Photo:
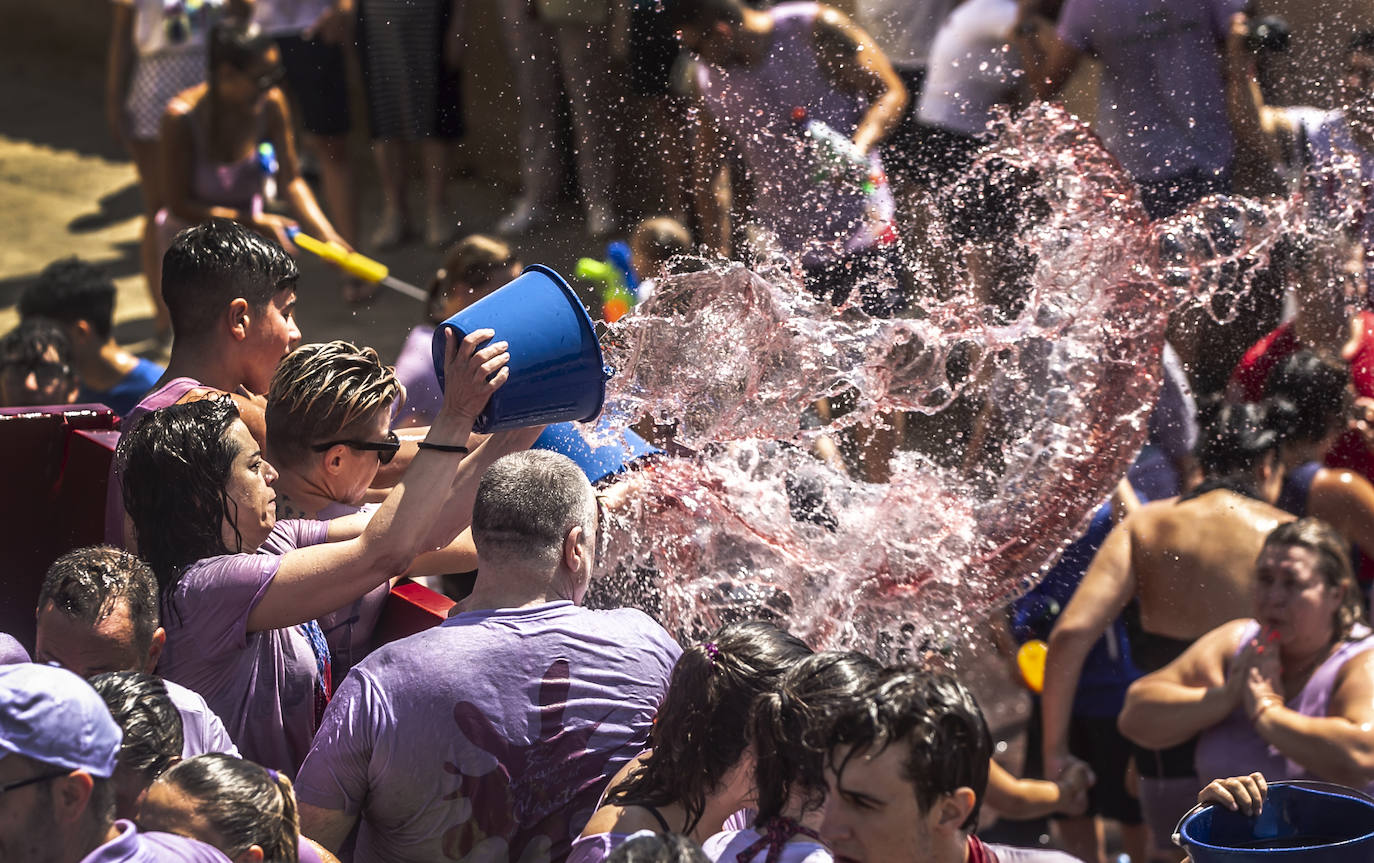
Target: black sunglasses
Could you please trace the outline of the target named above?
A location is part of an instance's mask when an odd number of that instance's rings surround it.
[[[44,774],[10,783],[4,785],[0,785],[0,795],[25,786],[58,778],[70,775],[71,771],[65,771],[56,773]]]
[[[335,440],[324,443],[312,445],[311,449],[316,452],[324,452],[336,445],[345,445],[352,449],[363,451],[376,451],[380,464],[387,465],[392,461],[402,445],[395,431],[387,432],[386,440],[378,442],[373,442],[350,440]]]

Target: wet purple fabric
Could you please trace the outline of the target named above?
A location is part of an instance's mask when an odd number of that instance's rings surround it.
[[[228,858],[214,847],[196,840],[172,834],[152,832],[140,833],[131,821],[121,820],[115,824],[121,830],[116,838],[100,846],[82,859],[81,863],[228,863]]]
[[[83,770],[96,777],[108,778],[113,774],[123,735],[101,698],[87,681],[65,669],[42,664],[22,663],[0,666],[0,756],[19,755],[69,770]]]
[[[247,619],[274,579],[283,555],[291,550],[325,542],[327,522],[287,520],[279,522],[259,554],[224,555],[203,559],[188,567],[174,588],[162,600],[162,621],[168,637],[157,672],[201,694],[222,720],[244,757],[294,776],[315,731],[315,694],[318,678],[316,659],[300,626],[248,633]]]
[[[629,840],[634,834],[610,833],[602,833],[588,836],[578,836],[573,842],[570,850],[566,859],[566,863],[601,863],[615,848]]]
[[[189,392],[203,385],[199,382],[189,377],[180,377],[149,393],[123,418],[121,428],[125,431],[131,429],[139,418],[153,411],[176,403]],[[117,463],[112,460],[107,489],[105,528],[105,543],[118,548],[125,548],[124,535],[125,514],[122,495],[122,479],[117,470]]]
[[[26,663],[31,661],[31,657],[23,645],[7,633],[0,632],[0,665]]]
[[[1060,39],[1081,52],[1095,54],[1103,66],[1095,129],[1111,152],[1137,180],[1160,180],[1179,176],[1194,170],[1220,171],[1230,164],[1233,143],[1225,108],[1220,43],[1225,39],[1231,15],[1244,9],[1246,0],[1067,0],[1060,14],[1058,30]]]
[[[1300,765],[1290,760],[1258,734],[1243,709],[1236,709],[1220,724],[1203,732],[1199,737],[1195,753],[1196,774],[1205,781],[1219,777],[1241,775],[1256,771],[1262,772],[1268,780],[1316,778]],[[1360,654],[1374,649],[1374,635],[1367,626],[1357,625],[1352,639],[1344,642],[1313,672],[1300,692],[1286,701],[1286,707],[1306,716],[1325,717],[1339,673],[1346,663]],[[1239,652],[1261,631],[1258,622],[1252,621],[1242,632],[1235,652]],[[1374,782],[1364,788],[1374,792]]]
[[[221,753],[239,756],[238,750],[219,717],[199,694],[173,681],[163,679],[168,695],[180,715],[182,721],[184,741],[182,757],[187,758],[210,753]]]
[[[767,851],[760,851],[751,857],[741,857],[742,853],[760,841],[763,835],[750,827],[735,831],[725,831],[710,837],[703,843],[702,848],[708,858],[717,863],[750,863],[756,861],[763,863]],[[798,838],[783,845],[777,863],[832,863],[833,855],[827,847],[813,840]]]
[[[565,601],[526,608],[474,611],[456,615],[442,625],[379,648],[352,671],[336,693],[295,784],[298,798],[309,805],[361,816],[354,863],[421,861],[478,857],[487,861],[548,860],[563,863],[574,837],[592,814],[605,783],[643,747],[680,649],[662,628],[637,610],[590,611]]]
[[[317,621],[327,640],[332,656],[332,677],[336,685],[344,679],[348,671],[368,654],[372,648],[373,635],[390,593],[391,584],[387,580],[344,608],[320,617]],[[367,504],[360,507],[335,502],[330,504],[316,514],[320,521],[327,521],[364,511],[374,512],[380,504]]]
[[[408,420],[417,425],[428,425],[441,409],[443,395],[435,372],[432,351],[432,340],[435,327],[431,325],[422,325],[414,328],[409,334],[396,360],[395,371],[397,378],[406,389],[406,402],[393,421],[397,423]]]

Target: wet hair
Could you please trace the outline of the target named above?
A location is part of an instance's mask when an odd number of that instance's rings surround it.
[[[1348,366],[1329,360],[1310,350],[1302,350],[1288,356],[1271,371],[1265,383],[1266,420],[1269,427],[1278,433],[1283,441],[1315,442],[1326,436],[1336,425],[1342,422],[1348,405],[1350,376]]]
[[[691,233],[680,223],[669,217],[655,217],[640,222],[631,234],[630,243],[632,250],[642,253],[646,260],[646,272],[638,273],[640,279],[656,277],[661,269],[673,258],[690,254],[693,250]]]
[[[47,355],[50,349],[56,352],[58,364],[65,367],[62,376],[65,382],[64,389],[69,391],[75,387],[77,382],[76,374],[72,366],[70,341],[60,326],[55,322],[42,318],[27,318],[0,339],[0,369],[10,366],[33,367],[49,362]]]
[[[829,740],[831,765],[837,776],[837,784],[843,789],[843,773],[853,759],[877,756],[889,745],[907,744],[911,752],[902,772],[911,784],[921,811],[926,813],[941,797],[965,786],[975,793],[975,804],[960,829],[970,833],[975,829],[987,784],[992,741],[984,716],[970,692],[952,676],[912,666],[899,666],[883,670],[859,702],[835,716]],[[834,747],[850,746],[841,761],[835,761]]]
[[[1355,577],[1349,554],[1349,542],[1327,523],[1315,518],[1307,517],[1280,525],[1267,535],[1263,545],[1264,550],[1276,546],[1296,546],[1311,550],[1317,557],[1316,567],[1330,588],[1344,588],[1342,604],[1335,612],[1334,628],[1338,639],[1350,639],[1356,623],[1366,623],[1366,614],[1361,591]]]
[[[162,291],[177,338],[204,336],[209,333],[234,299],[245,299],[253,311],[260,314],[279,293],[293,288],[299,276],[297,264],[276,242],[262,237],[236,222],[225,219],[213,219],[177,233],[162,260]]]
[[[506,272],[517,263],[516,255],[508,243],[500,239],[482,234],[472,234],[457,242],[447,253],[442,266],[430,283],[427,309],[430,316],[436,323],[440,322],[447,295],[456,286],[466,286],[475,300],[482,298],[475,295],[476,289],[481,288],[498,276]]]
[[[84,319],[102,340],[111,336],[117,288],[104,270],[76,257],[69,257],[49,264],[24,291],[19,300],[19,310],[22,319],[43,318],[68,326]]]
[[[1194,450],[1194,454],[1205,477],[1209,480],[1232,480],[1245,484],[1253,484],[1253,472],[1266,456],[1277,449],[1281,438],[1268,424],[1264,405],[1253,403],[1235,404],[1216,399],[1199,406],[1199,418],[1201,429]]]
[[[119,671],[99,674],[90,678],[90,683],[104,701],[123,734],[118,760],[119,767],[139,773],[149,784],[173,765],[182,755],[184,741],[182,720],[162,680],[152,675],[133,671]]]
[[[236,528],[236,546],[226,550],[222,532],[225,520],[237,526],[237,508],[227,496],[226,484],[234,458],[238,455],[237,446],[226,434],[240,415],[232,398],[222,396],[168,406],[145,415],[120,439],[115,457],[123,483],[123,505],[133,521],[140,554],[149,563],[163,594],[176,584],[184,568],[202,558],[244,550]]]
[[[154,632],[159,625],[158,582],[145,562],[129,552],[109,546],[98,545],[68,552],[57,559],[48,569],[40,588],[36,609],[42,611],[50,602],[55,609],[79,622],[95,627],[122,604],[126,606],[131,620],[135,650],[142,655],[151,647]]]
[[[207,40],[209,80],[213,81],[216,72],[221,65],[227,65],[236,70],[246,70],[263,57],[276,45],[275,41],[256,24],[230,16],[222,18],[211,26]]]
[[[862,702],[863,693],[873,682],[882,668],[874,659],[856,652],[828,651],[814,654],[795,663],[773,692],[762,695],[755,705],[752,723],[756,759],[757,823],[761,825],[782,814],[793,794],[802,794],[804,809],[818,809],[824,802],[826,790],[825,765],[832,722],[839,713]]]
[[[710,863],[710,859],[698,845],[688,837],[677,833],[667,833],[648,836],[638,836],[620,844],[605,857],[606,863]]]
[[[285,774],[271,771],[253,762],[219,753],[196,756],[179,763],[163,775],[162,779],[194,800],[197,813],[204,818],[225,844],[219,849],[232,860],[257,844],[264,852],[264,863],[296,863],[298,858],[299,822],[292,782]]]
[[[289,466],[299,465],[310,458],[313,444],[344,438],[361,439],[380,412],[388,409],[402,392],[393,368],[383,364],[373,348],[360,348],[346,341],[302,345],[284,358],[274,374],[267,397],[266,418],[268,441],[274,460]]]
[[[697,828],[709,794],[719,789],[727,774],[738,764],[750,740],[748,718],[759,696],[775,690],[786,670],[813,652],[803,641],[772,623],[751,621],[723,625],[705,642],[686,648],[674,667],[667,692],[657,714],[648,745],[653,753],[605,798],[610,804],[656,808],[679,802],[687,812],[683,830],[690,833]]]
[[[473,542],[480,555],[488,559],[505,558],[553,563],[559,559],[564,540],[572,527],[581,526],[589,539],[595,530],[596,507],[592,489],[584,473],[566,456],[551,451],[531,450],[507,455],[497,460],[485,473],[476,491],[471,528]]]

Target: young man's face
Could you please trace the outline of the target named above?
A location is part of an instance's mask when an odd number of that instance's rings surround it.
[[[833,851],[837,861],[856,863],[913,863],[938,859],[930,813],[921,811],[912,785],[905,775],[905,766],[910,756],[909,744],[901,742],[890,744],[879,753],[865,752],[851,753],[850,747],[840,747],[832,751],[832,761],[827,767],[828,790],[821,836]]]
[[[250,374],[252,379],[245,382],[252,393],[265,394],[270,387],[271,378],[282,358],[301,342],[301,334],[294,320],[294,312],[296,305],[296,294],[293,287],[277,293],[273,298],[252,320],[245,345],[251,352],[252,358]]]

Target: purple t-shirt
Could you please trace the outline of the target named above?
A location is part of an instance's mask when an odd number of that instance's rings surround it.
[[[457,615],[441,625],[378,649],[351,672],[333,699],[295,784],[299,800],[314,806],[361,816],[354,863],[420,861],[478,856],[489,863],[563,861],[577,832],[591,816],[605,783],[643,747],[681,649],[663,629],[638,610],[591,611],[563,601],[528,608],[473,611]]]
[[[426,426],[438,413],[442,405],[443,395],[435,371],[431,346],[435,327],[431,325],[422,325],[414,328],[409,334],[396,360],[395,369],[396,377],[406,390],[406,403],[393,420],[397,423],[407,420]]]
[[[0,632],[0,665],[17,664],[30,662],[31,658],[23,645],[7,633]]]
[[[388,579],[346,607],[322,616],[317,621],[329,645],[332,661],[331,677],[336,682],[342,681],[349,670],[366,656],[372,648],[372,638],[390,592],[390,583]],[[374,512],[381,504],[369,504],[354,506],[333,502],[316,513],[318,520],[327,521],[361,512]]]
[[[183,759],[210,753],[221,753],[238,756],[239,752],[219,717],[199,694],[173,681],[163,679],[170,699],[181,717],[183,730],[184,742],[182,755]]]
[[[168,634],[158,673],[196,691],[222,719],[244,757],[293,776],[310,745],[315,728],[315,702],[319,675],[313,650],[300,626],[248,633],[247,619],[274,579],[283,554],[291,550],[325,542],[327,530],[325,521],[279,521],[260,553],[224,555],[204,559],[189,566],[162,603],[162,622]]]
[[[120,832],[116,838],[100,846],[82,859],[81,863],[228,863],[229,858],[212,846],[196,840],[166,833],[152,832],[140,833],[131,821],[121,820],[115,823]]]
[[[193,378],[179,377],[148,394],[123,418],[121,429],[126,431],[132,428],[138,419],[150,412],[176,403],[188,393],[203,385]],[[124,538],[125,514],[122,493],[122,478],[117,469],[117,460],[111,460],[107,490],[105,529],[105,543],[118,548],[125,548]]]
[[[754,861],[763,862],[767,856],[767,849],[761,850],[749,857],[744,857],[742,853],[761,841],[762,835],[751,827],[733,831],[723,831],[708,838],[702,845],[702,850],[708,858],[719,863],[750,863]],[[834,859],[832,852],[825,845],[804,837],[799,837],[782,845],[780,863],[831,863]]]
[[[1233,142],[1226,113],[1219,44],[1226,36],[1231,16],[1245,8],[1246,0],[1066,0],[1057,26],[1060,39],[1080,52],[1096,54],[1103,66],[1095,128],[1108,149],[1137,180],[1164,180],[1193,170],[1216,171],[1225,168],[1231,160]]]

